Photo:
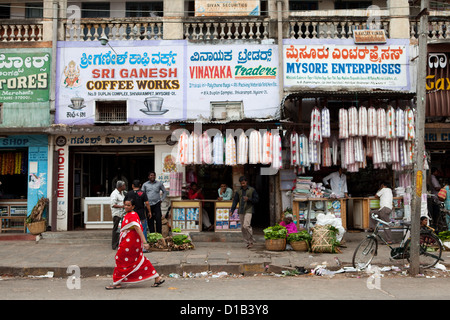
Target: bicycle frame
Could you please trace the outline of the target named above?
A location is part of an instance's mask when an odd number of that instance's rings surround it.
[[[405,230],[403,237],[399,246],[394,247],[385,240],[378,232],[380,228],[383,224],[389,226],[389,223],[379,219],[378,217],[374,217],[372,214],[372,218],[378,222],[372,234],[367,236],[370,237],[370,236],[379,238],[381,241],[391,249],[391,251],[394,250],[401,248],[403,249],[405,244],[408,239],[409,229],[410,231],[410,226],[408,225],[400,229]]]

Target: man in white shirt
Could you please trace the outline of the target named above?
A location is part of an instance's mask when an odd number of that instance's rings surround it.
[[[339,170],[330,174],[323,179],[324,186],[325,185],[330,185],[333,194],[335,194],[337,198],[339,198],[348,197],[347,182],[346,176],[343,172],[342,168],[339,168]]]
[[[111,193],[110,198],[110,202],[111,212],[113,220],[112,241],[112,249],[115,250],[117,249],[119,242],[120,235],[118,229],[119,223],[125,212],[124,209],[124,194],[123,192],[126,188],[125,182],[120,180],[116,184],[116,189]]]
[[[390,222],[391,215],[393,207],[393,194],[387,183],[381,183],[380,188],[375,196],[380,199],[380,208],[371,210],[371,214],[375,212],[382,221]],[[384,225],[384,229],[385,239],[388,243],[392,244],[392,234],[390,228]],[[376,221],[371,218],[369,224],[371,229],[374,229]]]

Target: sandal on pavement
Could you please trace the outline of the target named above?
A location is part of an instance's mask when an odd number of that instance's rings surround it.
[[[111,286],[106,286],[105,289],[107,290],[111,290],[120,289],[123,287],[119,285],[109,285]]]
[[[165,281],[166,280],[161,280],[157,282],[156,282],[151,286],[153,287],[158,287],[162,285]]]

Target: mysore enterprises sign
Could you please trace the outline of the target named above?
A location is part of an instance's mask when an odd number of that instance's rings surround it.
[[[326,41],[319,44],[314,41],[312,44],[296,40],[283,40],[284,73],[284,87],[292,87],[299,86],[313,88],[328,86],[333,87],[400,90],[409,90],[409,45],[403,40],[390,40],[384,45],[356,45],[350,41],[346,42]]]

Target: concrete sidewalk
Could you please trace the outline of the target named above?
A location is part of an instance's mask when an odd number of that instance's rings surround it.
[[[363,232],[347,232],[344,236],[343,245],[340,249],[343,253],[317,253],[293,251],[269,251],[265,249],[263,234],[255,234],[256,243],[253,248],[247,249],[241,240],[240,234],[228,235],[219,235],[209,232],[203,232],[193,237],[194,250],[164,252],[156,251],[145,253],[160,274],[167,276],[172,273],[178,274],[208,272],[216,273],[222,271],[233,274],[251,275],[256,273],[271,272],[279,273],[290,268],[301,267],[308,269],[325,262],[330,270],[335,270],[343,266],[351,266],[353,253],[357,245],[367,234]],[[55,277],[68,277],[67,268],[73,264],[81,268],[81,277],[104,276],[113,274],[115,252],[110,245],[110,231],[86,230],[84,231],[56,232],[45,232],[41,241],[0,241],[0,275],[23,276],[33,275],[38,276],[46,275],[48,271],[53,272]],[[373,260],[373,265],[382,266],[395,266],[402,268],[407,261],[403,260],[391,261],[389,257],[390,249],[384,245],[380,245],[377,256]],[[442,257],[444,266],[450,257],[450,252],[444,251]]]

